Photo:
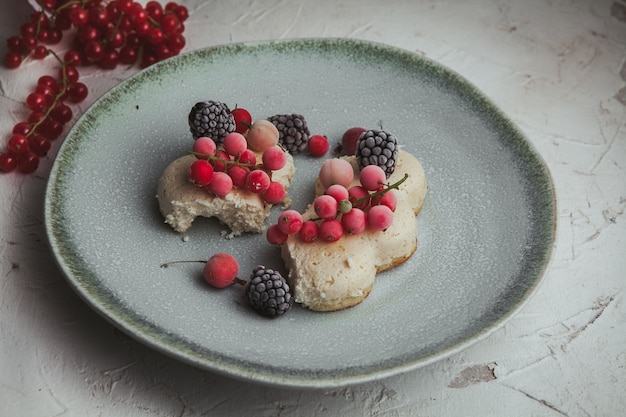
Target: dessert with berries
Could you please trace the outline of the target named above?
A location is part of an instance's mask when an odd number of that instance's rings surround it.
[[[381,130],[369,130],[360,135],[354,155],[327,160],[322,166],[316,182],[316,199],[302,215],[290,212],[267,230],[267,238],[272,243],[282,245],[281,252],[289,273],[288,280],[294,293],[295,302],[316,311],[336,311],[357,305],[370,294],[377,273],[391,268],[409,259],[417,248],[417,232],[415,218],[421,210],[427,190],[427,184],[423,168],[419,161],[409,153],[398,148],[395,136]]]
[[[265,220],[269,216],[271,207],[284,201],[295,170],[292,156],[279,145],[279,131],[269,120],[259,120],[251,123],[247,117],[240,118],[242,108],[233,114],[225,104],[215,101],[207,101],[194,104],[189,116],[189,125],[194,141],[190,154],[176,159],[166,168],[158,182],[157,196],[160,210],[166,221],[176,232],[185,233],[197,217],[215,217],[230,228],[229,236],[236,236],[245,232],[262,233],[265,229]]]

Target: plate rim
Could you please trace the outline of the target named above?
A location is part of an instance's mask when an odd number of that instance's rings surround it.
[[[458,343],[411,361],[406,361],[379,369],[371,369],[365,372],[349,373],[345,375],[306,375],[290,373],[277,373],[275,368],[267,370],[249,368],[241,361],[216,357],[209,358],[202,357],[193,349],[181,349],[182,343],[174,341],[164,345],[164,334],[157,338],[149,329],[155,326],[148,325],[148,331],[140,318],[129,320],[132,311],[119,315],[75,279],[61,250],[57,235],[54,214],[54,195],[56,191],[62,166],[62,156],[72,144],[65,140],[61,145],[50,172],[45,192],[44,217],[47,239],[57,265],[72,288],[87,304],[109,322],[135,339],[152,348],[191,365],[234,378],[276,386],[295,388],[334,388],[379,380],[404,373],[432,364],[466,349],[498,330],[524,307],[536,293],[543,282],[552,260],[557,237],[557,202],[555,184],[549,168],[533,144],[512,120],[472,83],[457,72],[429,58],[402,48],[372,41],[343,38],[295,38],[231,43],[216,45],[187,52],[141,70],[116,85],[96,99],[81,115],[67,133],[70,137],[96,108],[130,83],[136,82],[147,73],[158,71],[161,66],[168,65],[175,61],[205,54],[211,55],[225,50],[234,53],[262,48],[286,48],[295,46],[305,48],[314,45],[329,47],[341,43],[374,49],[413,60],[420,61],[455,83],[464,87],[470,95],[506,125],[507,130],[515,132],[515,136],[522,139],[526,150],[541,167],[544,179],[551,192],[550,200],[551,208],[549,215],[552,226],[550,232],[551,241],[544,244],[543,263],[537,271],[533,282],[514,305],[490,324]]]

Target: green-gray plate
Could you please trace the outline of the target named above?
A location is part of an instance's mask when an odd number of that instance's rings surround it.
[[[225,45],[187,53],[145,69],[104,94],[80,118],[64,140],[51,172],[45,203],[46,225],[52,250],[68,282],[89,305],[116,326],[151,347],[196,366],[246,380],[291,387],[335,387],[380,379],[421,367],[462,350],[497,329],[526,303],[538,286],[547,268],[555,239],[556,208],[553,185],[547,167],[527,139],[500,110],[458,74],[416,54],[380,44],[344,39],[302,39]],[[383,128],[396,134],[403,148],[416,155],[423,165],[430,185],[425,204],[416,222],[420,249],[405,263],[378,276],[371,295],[358,306],[335,313],[312,312],[297,305],[279,319],[268,319],[252,312],[244,297],[244,287],[235,285],[223,290],[210,289],[202,280],[202,264],[181,264],[161,269],[165,261],[206,259],[215,252],[230,252],[239,259],[242,279],[259,263],[284,271],[278,249],[266,243],[263,233],[228,239],[223,236],[224,226],[210,219],[198,219],[184,239],[163,222],[155,196],[157,181],[166,165],[192,148],[186,117],[195,102],[211,99],[247,108],[256,120],[280,113],[303,113],[312,132],[326,134],[335,145],[349,127]],[[303,154],[295,156],[297,171],[292,188],[293,209],[303,210],[312,200],[312,179],[316,176],[322,160]],[[267,224],[278,217],[277,206]]]

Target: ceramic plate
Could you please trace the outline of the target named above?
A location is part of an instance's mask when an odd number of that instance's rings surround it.
[[[549,260],[555,236],[555,206],[553,185],[546,166],[523,135],[492,103],[459,75],[415,54],[387,46],[351,40],[309,39],[226,45],[188,53],[146,69],[111,90],[82,115],[68,135],[56,158],[46,195],[46,224],[52,249],[68,281],[90,306],[123,330],[149,346],[197,366],[239,378],[283,386],[332,387],[374,380],[423,366],[467,347],[496,329],[521,308],[537,287]],[[237,255],[244,279],[257,263],[283,269],[278,249],[265,243],[264,235],[248,235],[228,240],[221,235],[226,228],[213,220],[199,219],[184,238],[163,222],[155,197],[157,180],[167,165],[192,147],[186,118],[194,102],[213,99],[248,108],[256,119],[279,113],[302,113],[314,133],[323,133],[336,144],[345,130],[351,126],[382,127],[396,134],[403,147],[421,159],[430,185],[425,205],[416,222],[420,248],[408,262],[378,276],[372,293],[360,306],[334,313],[318,313],[296,306],[285,316],[272,321],[256,314],[247,306],[241,286],[214,291],[201,281],[202,263],[159,268],[164,261],[206,259],[214,252],[225,251]],[[302,211],[312,199],[312,182],[322,161],[301,154],[296,158],[297,172],[291,194],[295,208]],[[277,207],[269,221],[277,219]]]

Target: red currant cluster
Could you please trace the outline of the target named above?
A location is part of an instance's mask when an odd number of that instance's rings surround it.
[[[62,64],[56,76],[41,76],[34,90],[26,99],[26,104],[31,113],[26,120],[15,125],[4,152],[0,153],[0,171],[7,172],[17,169],[23,173],[33,173],[37,168],[41,157],[46,155],[50,147],[50,142],[62,134],[64,125],[73,118],[72,112],[65,102],[82,102],[88,95],[87,86],[79,81],[78,67],[94,64],[104,69],[113,69],[119,64],[147,66],[180,53],[185,44],[183,32],[188,13],[185,7],[171,2],[162,7],[157,1],[150,1],[144,6],[131,0],[39,0],[41,10],[32,13],[28,21],[20,27],[21,36],[14,36],[7,39],[8,50],[4,61],[6,68],[17,68],[29,56],[35,59],[42,59],[51,54]],[[64,31],[74,28],[71,48],[61,57],[46,46],[56,44],[62,39]]]
[[[285,243],[289,236],[296,233],[305,243],[320,240],[328,242],[337,242],[344,234],[357,235],[368,229],[374,231],[384,231],[392,224],[397,202],[393,189],[397,189],[407,178],[408,174],[394,184],[387,185],[385,173],[379,166],[371,165],[361,170],[359,174],[360,185],[352,185],[354,178],[354,171],[351,164],[344,159],[334,158],[325,162],[320,170],[319,178],[321,183],[327,190],[313,201],[313,207],[316,218],[305,220],[299,212],[292,209],[284,211],[279,217],[277,223],[269,227],[266,234],[267,240],[272,244],[279,245]]]

